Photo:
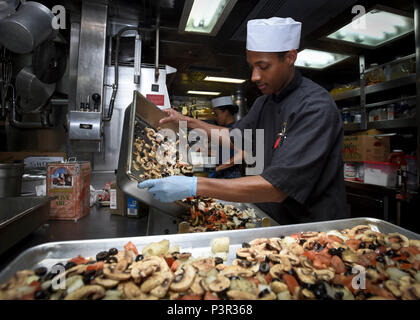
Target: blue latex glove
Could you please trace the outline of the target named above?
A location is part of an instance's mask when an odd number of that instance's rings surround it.
[[[195,197],[197,189],[197,177],[175,176],[171,176],[166,178],[158,179],[152,179],[142,182],[138,184],[138,188],[148,188],[153,197],[164,203],[169,203],[177,200],[181,200],[190,197]]]

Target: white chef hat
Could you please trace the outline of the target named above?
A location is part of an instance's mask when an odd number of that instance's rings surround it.
[[[283,18],[273,17],[268,19],[257,19],[248,21],[247,28],[247,50],[261,52],[285,52],[290,50],[299,48],[301,33],[301,23],[291,18]]]
[[[213,108],[216,108],[228,105],[233,105],[233,101],[232,96],[222,96],[224,97],[219,97],[211,100],[211,101]]]

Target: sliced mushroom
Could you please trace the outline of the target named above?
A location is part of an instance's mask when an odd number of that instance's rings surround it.
[[[342,259],[344,262],[353,263],[357,263],[358,261],[358,257],[356,253],[352,251],[347,249],[342,252]]]
[[[305,288],[300,291],[300,297],[301,295],[302,299],[309,300],[314,299],[316,298],[314,293],[311,291]]]
[[[169,271],[169,267],[163,258],[154,256],[148,256],[142,260],[134,263],[130,266],[131,272],[131,276],[136,283],[140,283],[142,279],[148,277],[154,273],[158,271],[165,272]]]
[[[402,295],[402,299],[405,300],[416,300],[420,299],[420,283],[416,283],[412,285],[405,290],[404,291]]]
[[[270,255],[269,258],[271,261],[276,262],[277,262],[271,269],[272,271],[275,266],[275,271],[273,271],[273,273],[276,272],[283,271],[287,272],[291,270],[292,266],[288,256],[274,255]]]
[[[222,275],[219,275],[216,280],[215,280],[208,285],[209,289],[214,292],[221,292],[229,288],[230,284],[230,280],[226,277]]]
[[[191,264],[200,272],[206,273],[213,269],[215,266],[215,259],[211,257],[208,258],[200,259],[196,261],[195,261]]]
[[[320,270],[315,270],[313,273],[314,277],[319,280],[323,280],[328,281],[332,280],[334,278],[335,274],[334,270],[330,269],[324,269]]]
[[[368,279],[375,283],[381,279],[381,275],[375,270],[370,268],[368,268],[366,272],[367,276]]]
[[[192,294],[197,295],[202,295],[206,292],[205,291],[201,285],[200,283],[204,279],[198,275],[197,275],[194,280],[190,288]]]
[[[303,255],[301,255],[300,257],[299,255],[300,265],[303,267],[308,268],[312,268],[312,263],[310,259]]]
[[[242,248],[238,250],[237,249],[236,256],[240,259],[246,259],[251,256],[250,248]]]
[[[126,299],[133,299],[137,297],[142,296],[143,294],[139,287],[132,281],[128,281],[122,284],[123,294]]]
[[[305,238],[306,239],[316,237],[318,234],[318,232],[308,231],[306,232],[302,232],[300,235],[301,238]]]
[[[266,238],[258,238],[256,239],[255,239],[249,242],[250,245],[253,246],[267,243],[268,241],[268,239]]]
[[[314,284],[316,281],[316,279],[314,275],[314,271],[312,269],[306,268],[297,268],[295,269],[297,276],[298,276],[300,281],[309,284]]]
[[[180,292],[184,292],[189,289],[194,280],[194,279],[196,275],[195,269],[190,265],[184,265],[175,273],[175,277],[170,287],[172,291]]]
[[[395,250],[397,250],[401,248],[402,247],[408,247],[410,244],[410,242],[407,237],[399,233],[389,233],[385,238],[385,243],[389,245],[390,244],[392,249]]]
[[[352,235],[356,236],[357,235],[366,232],[364,231],[369,231],[372,229],[369,226],[365,225],[359,225],[354,227],[350,230],[349,234]]]
[[[272,281],[270,285],[271,290],[275,293],[279,293],[288,290],[288,288],[286,284],[282,282],[278,281]]]
[[[170,272],[165,272],[164,275],[164,280],[161,284],[150,291],[150,294],[158,298],[164,298],[166,295],[172,282],[174,277],[172,273]]]
[[[105,278],[101,276],[102,277],[96,277],[95,280],[95,284],[101,285],[102,286],[107,289],[110,289],[115,287],[118,285],[119,281],[110,279],[105,279]]]
[[[105,294],[105,290],[102,286],[96,285],[88,285],[82,287],[78,289],[66,296],[64,300],[80,300],[85,299],[90,296],[91,296],[93,300],[96,300],[102,298]]]
[[[284,264],[278,263],[280,264],[276,264],[270,268],[270,274],[272,277],[273,278],[280,279],[283,273],[286,271],[284,267]]]
[[[384,284],[385,288],[389,290],[394,296],[398,298],[401,297],[402,293],[400,289],[399,290],[399,285],[397,281],[392,280],[388,280],[384,282]]]
[[[288,248],[291,253],[296,256],[302,255],[304,252],[304,250],[302,246],[298,243],[294,243],[290,245],[289,248]]]
[[[114,280],[121,281],[129,280],[131,276],[130,273],[126,272],[119,272],[117,271],[115,266],[113,265],[105,265],[103,270],[103,274],[104,274],[106,278]]]
[[[153,289],[161,284],[165,279],[165,278],[164,274],[163,274],[159,272],[155,273],[149,277],[141,284],[140,288],[143,293],[148,293]]]
[[[227,266],[222,270],[221,274],[227,277],[239,276],[246,277],[252,277],[254,274],[255,273],[251,270],[237,266]]]
[[[229,298],[235,300],[256,300],[257,298],[257,296],[248,292],[236,290],[230,290],[226,293]]]
[[[191,253],[176,253],[175,255],[176,259],[185,260],[189,259],[191,257]]]

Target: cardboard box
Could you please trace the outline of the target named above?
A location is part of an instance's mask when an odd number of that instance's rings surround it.
[[[343,140],[343,145],[342,149],[343,159],[344,162],[359,162],[366,161],[385,162],[390,152],[390,141],[389,137],[380,137],[365,135],[353,135],[351,136],[345,136]]]
[[[127,211],[127,209],[126,204],[127,204],[125,195],[120,189],[116,183],[112,183],[114,184],[111,184],[110,195],[110,213],[116,215],[125,216]]]
[[[56,196],[58,197],[50,202],[50,213],[49,218],[59,220],[72,220],[76,221],[81,218],[89,214],[90,210],[90,185],[91,171],[90,162],[84,161],[86,162],[52,163],[47,164],[47,196]]]

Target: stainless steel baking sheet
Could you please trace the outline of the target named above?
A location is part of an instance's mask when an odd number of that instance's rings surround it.
[[[4,283],[13,276],[16,271],[24,269],[32,269],[39,266],[43,266],[50,267],[56,263],[64,261],[80,254],[86,257],[95,257],[98,252],[109,249],[113,247],[120,249],[129,241],[133,242],[139,250],[151,242],[159,241],[166,239],[170,241],[171,245],[179,245],[181,251],[187,251],[192,253],[194,257],[207,256],[211,255],[211,250],[210,243],[213,238],[220,237],[230,237],[230,249],[228,255],[228,263],[231,263],[235,257],[237,249],[241,247],[242,242],[247,242],[259,237],[271,237],[285,235],[303,231],[328,231],[334,229],[342,229],[354,227],[356,225],[367,224],[376,230],[385,233],[398,232],[406,236],[410,239],[420,239],[420,235],[387,222],[378,219],[368,218],[356,218],[354,219],[349,219],[303,224],[279,226],[266,228],[259,228],[244,230],[180,234],[139,237],[76,241],[56,242],[43,244],[29,249],[25,251],[21,254],[0,273],[0,283]]]

